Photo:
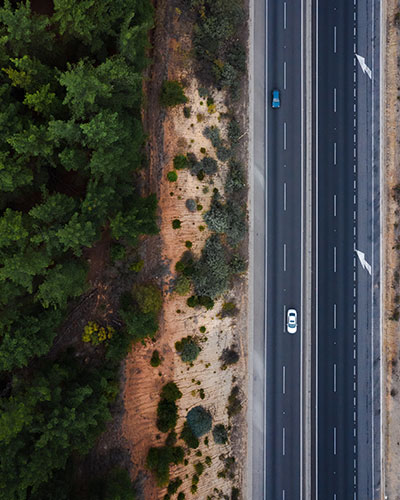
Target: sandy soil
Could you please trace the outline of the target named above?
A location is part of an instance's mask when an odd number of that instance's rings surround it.
[[[386,498],[393,500],[400,500],[400,386],[399,357],[400,327],[399,322],[390,319],[395,309],[395,296],[400,293],[399,281],[395,279],[395,273],[400,271],[400,260],[398,250],[393,251],[396,240],[400,234],[397,223],[400,212],[400,205],[393,199],[393,187],[400,183],[400,169],[399,165],[400,153],[399,143],[400,135],[398,125],[400,118],[399,98],[400,78],[398,63],[400,52],[400,37],[399,26],[395,24],[395,15],[399,9],[397,0],[387,0],[387,9],[386,70],[386,100],[385,104],[386,116],[386,131],[384,175],[385,179],[384,194],[385,209],[384,218],[384,266],[385,272],[383,288],[384,292],[384,358],[383,365],[386,375],[383,395],[385,404],[384,435],[384,479]]]
[[[214,186],[222,192],[226,169],[221,163],[217,175],[200,181],[186,170],[178,170],[178,181],[172,184],[165,176],[172,168],[173,156],[191,151],[201,158],[200,148],[205,148],[209,156],[214,156],[214,149],[202,133],[206,125],[217,125],[223,133],[226,122],[220,115],[226,111],[224,104],[225,96],[222,92],[213,94],[216,105],[216,113],[208,113],[205,99],[199,98],[197,82],[192,73],[187,20],[175,9],[174,1],[161,2],[158,6],[155,36],[159,53],[154,54],[154,63],[151,76],[152,82],[147,90],[148,99],[153,99],[159,89],[160,77],[186,81],[185,92],[189,100],[188,104],[192,109],[191,118],[184,118],[182,105],[165,112],[161,109],[146,118],[150,137],[150,177],[147,182],[157,190],[161,220],[161,254],[159,258],[168,267],[161,278],[164,294],[164,303],[158,337],[155,343],[134,346],[126,361],[124,371],[125,384],[123,397],[125,410],[122,425],[122,433],[131,457],[131,477],[140,482],[143,498],[147,500],[163,498],[166,490],[157,489],[153,478],[144,468],[147,451],[151,445],[162,445],[166,436],[156,430],[156,409],[162,385],[171,380],[175,381],[184,395],[179,401],[179,419],[176,431],[180,432],[188,410],[200,403],[212,413],[214,425],[220,423],[231,426],[228,445],[216,445],[210,433],[208,447],[201,438],[200,450],[203,456],[185,455],[190,464],[171,468],[171,478],[179,477],[184,481],[179,491],[185,492],[187,498],[219,498],[220,494],[230,494],[232,485],[242,488],[246,459],[246,395],[241,393],[243,408],[241,413],[229,422],[226,407],[232,384],[246,387],[247,359],[247,279],[236,280],[231,291],[218,301],[212,310],[192,309],[186,305],[186,297],[180,297],[171,291],[175,265],[185,250],[185,241],[191,241],[194,254],[198,255],[208,235],[208,230],[200,231],[198,226],[206,226],[201,215],[209,206]],[[187,335],[198,336],[202,350],[193,367],[183,363],[175,352],[174,343]],[[195,462],[204,462],[206,456],[211,457],[212,463],[200,478],[197,494],[189,493]],[[223,348],[233,346],[241,353],[240,362],[222,371],[220,358]],[[220,319],[218,315],[224,301],[234,301],[240,311],[235,317]],[[218,477],[218,473],[224,469],[223,456],[234,456],[236,460],[232,478]],[[150,367],[150,359],[154,349],[158,350],[164,359],[159,368]],[[194,213],[189,212],[184,204],[189,197],[204,207]],[[182,222],[181,229],[172,229],[172,221],[176,217]],[[200,398],[200,389],[204,389],[205,399]],[[200,333],[200,326],[206,326],[206,333]]]

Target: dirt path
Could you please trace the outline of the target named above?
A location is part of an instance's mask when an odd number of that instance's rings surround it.
[[[397,298],[400,292],[399,281],[396,275],[400,270],[399,250],[394,248],[400,235],[398,225],[400,206],[393,196],[393,188],[400,183],[400,169],[399,165],[400,153],[400,130],[398,125],[400,121],[399,93],[400,83],[400,75],[398,63],[400,54],[400,36],[399,27],[394,20],[399,9],[397,0],[387,0],[387,24],[385,86],[386,97],[385,108],[386,131],[384,175],[385,182],[384,189],[384,200],[385,204],[384,219],[384,267],[385,271],[384,282],[384,355],[383,366],[386,377],[384,381],[383,393],[386,415],[382,422],[386,425],[384,429],[384,477],[385,493],[390,500],[400,500],[400,384],[399,359],[400,326],[398,320],[389,319],[395,316]]]

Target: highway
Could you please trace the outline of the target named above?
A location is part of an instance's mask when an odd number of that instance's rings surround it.
[[[249,298],[253,308],[250,414],[251,418],[250,463],[252,479],[248,498],[274,500],[370,500],[381,498],[380,459],[381,433],[380,424],[380,266],[380,2],[375,0],[255,0],[251,5],[253,38],[250,54],[250,81],[251,213],[253,229],[250,235],[252,288]],[[292,336],[286,330],[286,313],[290,307],[298,311],[298,331]],[[272,89],[280,89],[281,108],[271,109]],[[311,113],[307,113],[309,97]]]
[[[266,281],[267,285],[266,328],[267,335],[266,380],[266,471],[267,481],[266,496],[268,500],[299,498],[302,478],[301,441],[302,418],[301,403],[301,350],[302,334],[301,330],[302,276],[302,177],[303,168],[302,149],[302,121],[301,117],[302,99],[302,22],[301,2],[288,2],[280,0],[267,2],[267,71],[266,75],[267,89],[266,107],[267,139],[267,193],[266,200],[267,244]],[[288,308],[295,308],[298,312],[298,331],[293,336],[286,331],[286,317]],[[281,105],[280,109],[272,109],[270,94],[273,88],[280,89]]]

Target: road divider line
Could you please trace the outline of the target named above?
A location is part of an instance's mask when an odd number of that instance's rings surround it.
[[[283,247],[283,270],[286,271],[286,244],[284,244]]]
[[[333,328],[336,329],[336,323],[337,307],[335,303],[333,306]]]
[[[285,396],[286,392],[286,369],[285,365],[283,365],[282,372],[282,392]]]
[[[282,432],[282,455],[285,456],[285,427],[283,427]]]
[[[337,366],[335,362],[333,365],[333,392],[336,393],[337,387]]]
[[[336,165],[337,159],[337,146],[336,142],[334,142],[333,147],[333,161],[334,165]]]
[[[337,430],[335,426],[333,429],[333,454],[336,455],[337,453]]]
[[[337,214],[337,196],[335,195],[333,195],[333,212],[335,218]]]
[[[284,182],[283,187],[283,210],[286,211],[287,192],[287,187],[286,182]]]
[[[337,269],[337,263],[336,265],[337,255],[337,251],[336,246],[334,246],[333,251],[333,265],[334,273],[336,273]]]
[[[283,27],[285,31],[287,28],[287,4],[288,3],[284,2],[283,7]]]
[[[333,38],[334,36],[333,45],[333,50],[335,54],[337,51],[337,30],[336,26],[334,26],[333,31]]]
[[[284,90],[286,90],[286,67],[287,67],[286,65],[286,61],[284,61],[283,66],[283,82]]]
[[[283,331],[285,334],[286,330],[286,305],[284,305],[283,323]]]
[[[283,146],[284,150],[286,150],[287,144],[286,145],[287,139],[287,126],[286,122],[284,122],[283,127]]]
[[[337,90],[335,87],[333,90],[333,109],[334,113],[336,113],[337,107]]]

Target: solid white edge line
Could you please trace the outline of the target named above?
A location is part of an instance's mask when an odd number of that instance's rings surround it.
[[[316,166],[316,177],[315,181],[316,191],[316,236],[315,243],[316,267],[315,271],[316,275],[315,300],[316,305],[315,312],[316,319],[315,326],[315,357],[316,369],[315,384],[316,410],[315,425],[316,429],[315,434],[315,488],[316,500],[318,500],[319,495],[318,486],[318,416],[319,418],[318,409],[318,225],[319,221],[318,192],[318,121],[318,93],[319,89],[318,80],[318,68],[319,70],[318,57],[319,49],[318,45],[319,39],[318,35],[319,17],[319,0],[316,0],[316,13],[315,17],[316,21],[315,31],[316,35],[316,50],[315,73],[316,90],[315,97],[315,138],[315,148],[316,154],[315,158]]]
[[[304,202],[304,128],[304,70],[303,62],[304,52],[304,40],[303,42],[304,30],[303,26],[304,20],[304,2],[301,0],[300,10],[301,8],[300,38],[301,42],[300,45],[301,49],[300,53],[301,83],[301,114],[300,118],[301,138],[301,157],[300,161],[301,167],[301,243],[301,295],[300,301],[301,319],[301,324],[303,324],[303,297],[304,293],[303,272],[304,257],[303,252],[303,248],[304,240],[303,236],[304,232],[304,210],[303,206]],[[300,335],[300,437],[300,500],[303,498],[303,415],[303,335]]]

